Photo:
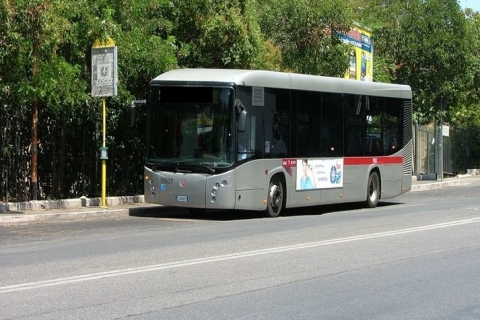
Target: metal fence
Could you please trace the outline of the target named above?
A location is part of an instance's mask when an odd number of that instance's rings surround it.
[[[450,176],[467,172],[468,169],[480,168],[480,129],[474,128],[451,127],[448,131],[448,135],[444,135],[440,127],[414,125],[414,175],[435,173],[439,178],[442,164],[443,164],[443,176]],[[441,142],[440,135],[443,135],[443,150],[439,147]],[[442,159],[439,158],[442,151]]]
[[[76,116],[60,116],[41,109],[39,116],[38,177],[38,200],[77,198],[81,196],[98,197],[101,192],[101,167],[99,159],[101,121],[87,112]],[[31,119],[24,116],[28,111],[0,106],[0,201],[6,202],[31,200]],[[112,121],[108,130],[107,191],[108,196],[138,195],[143,193],[143,170],[145,143],[145,124],[141,123],[133,128],[128,128],[126,110],[121,110]]]

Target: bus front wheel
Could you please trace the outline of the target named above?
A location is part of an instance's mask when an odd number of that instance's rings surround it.
[[[275,176],[271,179],[268,190],[267,211],[266,213],[268,217],[278,217],[283,209],[284,203],[284,186],[281,180],[278,176]]]
[[[367,195],[366,206],[370,208],[375,208],[377,205],[379,201],[380,195],[380,182],[379,177],[377,172],[373,171],[374,172],[371,172],[368,179],[367,188]]]

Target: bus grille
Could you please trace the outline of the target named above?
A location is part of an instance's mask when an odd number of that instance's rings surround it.
[[[403,175],[412,175],[413,144],[412,138],[413,134],[413,130],[412,113],[413,113],[412,106],[412,101],[405,101],[404,104],[404,147],[403,156],[404,160],[403,167]]]

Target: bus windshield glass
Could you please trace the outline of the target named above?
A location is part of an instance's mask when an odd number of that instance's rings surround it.
[[[219,168],[229,167],[233,162],[231,151],[232,134],[233,92],[232,88],[165,86],[151,86],[151,100],[148,118],[148,139],[146,161],[146,165],[164,170],[167,166],[179,172],[206,172],[212,173]]]

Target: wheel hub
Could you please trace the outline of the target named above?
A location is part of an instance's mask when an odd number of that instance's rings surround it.
[[[280,198],[279,193],[280,193],[279,189],[277,185],[272,185],[270,189],[270,197],[272,205],[272,206],[277,207],[279,206],[280,202]]]

